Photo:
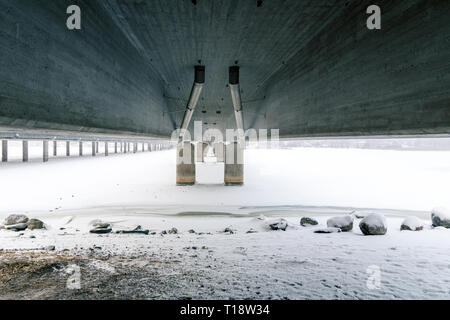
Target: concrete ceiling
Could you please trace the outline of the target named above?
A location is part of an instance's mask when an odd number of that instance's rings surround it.
[[[201,64],[206,66],[206,82],[193,120],[201,120],[206,128],[234,128],[235,124],[228,82],[228,67],[236,64],[241,67],[241,90],[246,128],[278,128],[282,137],[450,133],[450,2],[436,0],[377,1],[382,10],[382,30],[372,31],[366,28],[366,9],[373,1],[311,0],[264,0],[259,5],[257,0],[60,0],[56,1],[0,0],[0,126],[7,128],[34,129],[155,136],[167,136],[180,125],[193,80],[194,65]],[[82,31],[68,31],[65,24],[66,8],[73,3],[79,5],[82,11]]]

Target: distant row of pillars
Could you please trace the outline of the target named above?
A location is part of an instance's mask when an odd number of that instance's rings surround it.
[[[131,149],[134,154],[138,152],[138,142],[114,142],[114,153],[119,154],[119,146],[120,148],[120,153],[131,153]],[[147,151],[151,152],[171,149],[171,145],[168,143],[152,143],[141,143],[142,147],[141,152],[146,152],[145,147],[147,144]],[[22,159],[24,163],[29,161],[29,140],[22,140]],[[49,140],[43,140],[42,145],[42,158],[43,162],[49,162]],[[2,145],[2,162],[8,162],[8,140],[2,140],[1,147]],[[94,141],[91,143],[92,147],[92,156],[96,156],[99,152],[99,141]],[[58,140],[53,140],[53,155],[55,158],[58,154]],[[66,146],[66,155],[67,157],[71,156],[71,141],[66,141],[65,148]],[[104,155],[109,157],[109,146],[110,142],[104,142]],[[78,156],[83,157],[83,141],[78,141],[79,147],[79,151]]]

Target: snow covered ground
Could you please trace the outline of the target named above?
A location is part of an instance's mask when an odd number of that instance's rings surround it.
[[[175,187],[175,150],[158,152],[65,159],[51,159],[49,163],[14,163],[0,165],[0,220],[12,213],[23,213],[30,217],[42,219],[48,226],[48,230],[15,232],[0,230],[0,262],[0,278],[9,280],[0,285],[0,298],[41,298],[180,298],[365,299],[407,299],[450,298],[450,229],[431,228],[430,214],[432,207],[450,207],[450,152],[438,152],[325,149],[306,148],[290,150],[246,150],[245,185],[241,187],[223,187],[223,165],[206,163],[198,167],[198,181],[204,183],[189,187]],[[325,227],[328,217],[347,214],[354,210],[358,213],[378,212],[387,215],[388,231],[385,236],[362,236],[356,219],[352,232],[329,234],[315,234],[313,229]],[[112,223],[113,230],[129,229],[139,225],[150,230],[154,235],[89,234],[89,223],[96,218]],[[25,259],[39,253],[39,261],[52,258],[51,267],[22,273],[12,278],[5,275],[17,257]],[[61,270],[69,264],[66,260],[75,261],[81,267],[81,290],[69,290],[63,285],[67,276]],[[423,232],[400,231],[400,226],[405,216],[417,216],[425,225]],[[285,217],[289,223],[287,231],[269,231],[265,222],[275,217]],[[299,223],[302,216],[314,217],[320,222],[318,227],[301,227]],[[50,290],[30,286],[30,281],[44,281]],[[180,233],[161,235],[161,231],[176,227]],[[55,251],[37,250],[51,245],[56,247]],[[222,232],[228,227],[235,231],[231,234]],[[247,233],[251,228],[257,233]]]

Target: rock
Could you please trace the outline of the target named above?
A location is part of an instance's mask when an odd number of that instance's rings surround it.
[[[441,227],[450,228],[450,211],[446,208],[441,207],[439,208],[434,208],[431,213],[431,215],[432,223],[433,227]]]
[[[315,219],[308,217],[302,217],[300,221],[300,225],[306,227],[304,226],[309,226],[318,225],[317,219],[316,221]]]
[[[130,230],[119,230],[115,232],[118,234],[143,234],[147,235],[149,234],[149,230],[144,230],[140,225],[135,228],[136,229]]]
[[[100,223],[98,224],[94,224],[95,228],[90,230],[90,233],[99,234],[106,234],[111,232],[112,230],[111,225],[106,223]]]
[[[189,233],[194,234],[196,233],[195,230],[191,229],[187,232]]]
[[[25,230],[27,227],[27,223],[19,223],[17,224],[11,225],[7,225],[6,224],[5,229],[12,231],[16,231],[16,232]]]
[[[56,249],[54,245],[49,245],[51,246],[47,246],[45,249],[45,250],[50,251],[54,251]]]
[[[335,233],[339,233],[343,231],[339,228],[331,227],[327,227],[329,228],[323,228],[315,230],[314,233],[323,234]]]
[[[360,223],[359,226],[361,230],[364,235],[382,235],[386,234],[387,230],[387,222],[384,216],[380,214],[376,213],[372,213],[364,218]]]
[[[353,228],[353,218],[350,214],[346,216],[334,217],[327,220],[327,226],[331,228],[337,228],[341,229],[342,232],[347,232],[352,230]]]
[[[44,224],[41,220],[35,219],[30,219],[28,222],[28,229],[32,230],[37,229],[45,229],[45,225]]]
[[[424,226],[417,217],[416,217],[410,216],[412,217],[407,217],[402,223],[400,229],[401,230],[418,231],[423,230]]]
[[[281,218],[282,219],[273,220],[268,223],[269,226],[271,230],[281,230],[286,231],[287,227],[288,227],[288,223],[286,220]]]
[[[236,233],[230,228],[232,227],[227,227],[226,229],[225,227],[224,233],[232,234]]]
[[[104,222],[96,222],[98,223],[94,223],[93,226],[96,228],[108,228],[112,226],[108,223]]]
[[[248,234],[257,233],[257,231],[253,229],[251,229],[246,232]]]
[[[178,234],[178,229],[174,227],[174,228],[171,229],[167,232],[170,234]]]
[[[27,223],[29,219],[28,218],[27,216],[19,214],[14,214],[9,216],[4,220],[4,224],[5,226],[12,225],[16,225],[18,224]]]

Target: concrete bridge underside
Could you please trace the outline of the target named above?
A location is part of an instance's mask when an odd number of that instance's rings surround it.
[[[205,84],[191,122],[201,120],[204,128],[235,128],[235,120],[228,82],[228,68],[237,64],[240,68],[240,85],[245,128],[279,128],[281,137],[444,134],[450,133],[450,2],[441,0],[376,1],[382,12],[382,30],[366,29],[366,8],[375,1],[349,0],[287,0],[283,1],[221,0],[65,0],[47,1],[25,0],[0,0],[0,131],[28,130],[85,134],[104,134],[167,138],[174,129],[180,126],[193,81],[193,69],[196,64],[206,66]],[[67,6],[77,4],[82,11],[82,29],[71,31],[66,28]]]

